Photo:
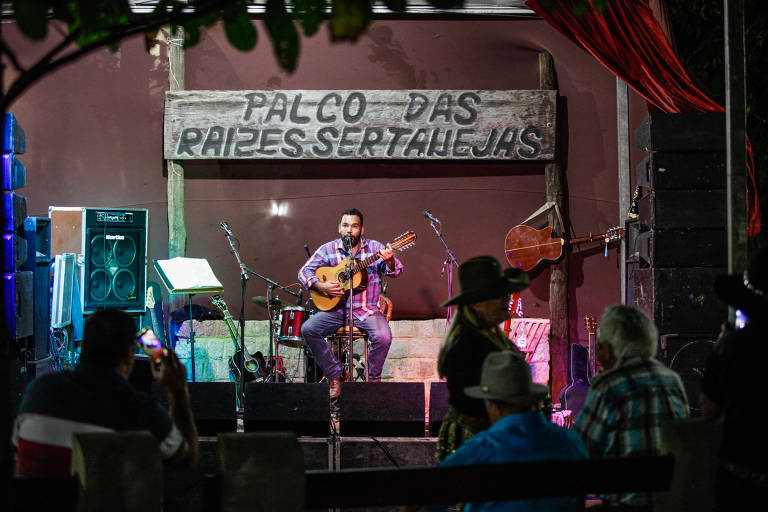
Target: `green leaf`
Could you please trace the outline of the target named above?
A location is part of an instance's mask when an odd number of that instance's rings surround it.
[[[317,31],[325,15],[325,9],[327,4],[326,0],[296,0],[293,4],[294,6],[293,13],[296,18],[300,20],[305,36],[313,36]]]
[[[332,0],[332,9],[331,16],[329,21],[330,25],[332,39],[335,41],[342,40],[356,40],[359,35],[363,33],[370,23],[372,19],[372,12],[371,5],[369,0]]]
[[[13,0],[12,5],[16,22],[22,32],[28,37],[34,39],[42,39],[47,35],[48,11],[48,2],[41,0]]]
[[[283,0],[267,0],[265,11],[265,24],[273,44],[275,54],[281,68],[292,73],[295,69],[297,64],[300,44],[298,32],[291,17],[286,11]]]
[[[228,40],[233,47],[244,52],[252,50],[256,46],[257,38],[257,32],[252,22],[245,9],[234,11],[225,11],[223,18],[225,32]]]

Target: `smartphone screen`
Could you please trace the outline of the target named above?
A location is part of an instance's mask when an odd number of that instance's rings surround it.
[[[137,338],[140,346],[147,355],[152,356],[157,351],[162,349],[162,343],[153,330],[149,328],[145,328],[139,333]]]

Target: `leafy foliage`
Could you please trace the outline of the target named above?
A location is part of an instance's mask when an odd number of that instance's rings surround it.
[[[697,85],[714,100],[725,106],[725,70],[723,4],[722,0],[688,0],[684,2],[666,2],[675,43],[680,59]],[[757,183],[763,217],[763,239],[768,235],[768,173],[764,172],[768,165],[768,98],[764,93],[768,88],[768,77],[763,71],[768,50],[768,17],[761,15],[763,2],[759,0],[745,0],[746,107],[747,117],[747,129],[754,151]]]
[[[159,0],[150,14],[133,13],[129,0],[2,0],[3,9],[11,8],[10,15],[24,35],[34,40],[42,41],[49,35],[51,23],[64,23],[68,32],[59,43],[47,50],[37,62],[28,67],[22,67],[13,52],[0,37],[0,56],[8,59],[18,73],[14,82],[0,94],[0,102],[4,109],[28,87],[41,77],[60,66],[73,61],[91,51],[105,46],[116,51],[121,40],[128,36],[145,33],[148,48],[152,47],[158,29],[163,26],[180,27],[184,28],[184,47],[192,47],[200,41],[200,29],[221,21],[229,43],[236,49],[246,52],[252,50],[258,42],[257,27],[247,8],[257,3],[246,0]],[[300,48],[299,28],[306,37],[316,34],[326,17],[333,41],[355,40],[371,24],[374,0],[267,0],[264,21],[278,63],[282,69],[291,72],[296,69]],[[462,5],[463,0],[428,0],[437,8],[456,8]],[[383,0],[389,10],[405,11],[406,0]]]

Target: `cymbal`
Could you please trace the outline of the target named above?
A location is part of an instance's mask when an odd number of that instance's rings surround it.
[[[253,302],[260,307],[267,308],[268,302],[268,298],[265,296],[255,296],[251,298]],[[279,299],[273,298],[271,302],[271,308],[281,308],[285,306],[285,303]]]

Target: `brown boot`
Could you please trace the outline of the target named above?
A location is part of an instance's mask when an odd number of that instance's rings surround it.
[[[329,382],[330,386],[329,387],[330,400],[336,398],[340,395],[341,389],[341,378],[334,379],[330,379]]]

